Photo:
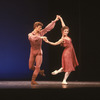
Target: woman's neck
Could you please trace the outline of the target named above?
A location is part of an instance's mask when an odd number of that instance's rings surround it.
[[[68,37],[68,35],[64,35],[61,37]]]

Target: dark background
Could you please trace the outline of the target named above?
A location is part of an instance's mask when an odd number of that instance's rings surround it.
[[[75,72],[72,72],[68,79],[70,81],[100,81],[99,75],[100,77],[99,50],[99,24],[100,22],[99,17],[100,19],[99,12],[99,3],[95,1],[95,2],[92,1],[70,0],[53,1],[49,0],[40,0],[36,1],[32,0],[27,0],[21,1],[15,0],[6,1],[8,0],[1,0],[0,3],[0,80],[31,80],[32,70],[31,72],[28,68],[28,64],[30,45],[27,37],[28,33],[32,31],[33,29],[33,24],[36,20],[37,21],[43,22],[44,26],[43,28],[49,23],[53,20],[54,20],[57,14],[61,15],[63,17],[65,24],[69,26],[70,30],[69,35],[72,39],[72,40],[78,60],[80,65],[77,67]],[[42,46],[44,54],[43,55],[43,62],[41,68],[41,69],[45,69],[46,77],[44,78],[40,76],[38,76],[37,80],[58,80],[62,81],[64,74],[64,73],[59,74],[53,77],[50,73],[56,69],[59,69],[61,66],[61,56],[63,49],[61,46],[52,46],[43,42],[43,46]],[[60,21],[58,21],[54,29],[46,34],[49,40],[54,42],[61,38],[61,32],[60,30],[61,26]]]

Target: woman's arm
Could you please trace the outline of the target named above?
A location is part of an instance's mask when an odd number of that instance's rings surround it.
[[[43,40],[47,43],[53,45],[58,45],[62,43],[63,42],[63,38],[60,39],[56,42],[51,42],[46,38],[48,37],[44,37]]]
[[[60,19],[62,27],[66,26],[61,16],[57,17]]]

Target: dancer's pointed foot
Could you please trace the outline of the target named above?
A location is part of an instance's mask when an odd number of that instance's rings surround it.
[[[50,74],[54,75],[58,74],[58,71],[56,70],[54,71]]]
[[[67,85],[68,83],[66,81],[62,81],[62,83],[63,85]]]

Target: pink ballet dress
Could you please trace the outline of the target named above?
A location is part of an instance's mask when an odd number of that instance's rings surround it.
[[[75,71],[75,67],[79,65],[75,52],[72,42],[71,37],[69,40],[65,39],[64,38],[64,42],[62,44],[63,48],[64,46],[65,48],[62,54],[62,67],[64,72],[68,72]]]

